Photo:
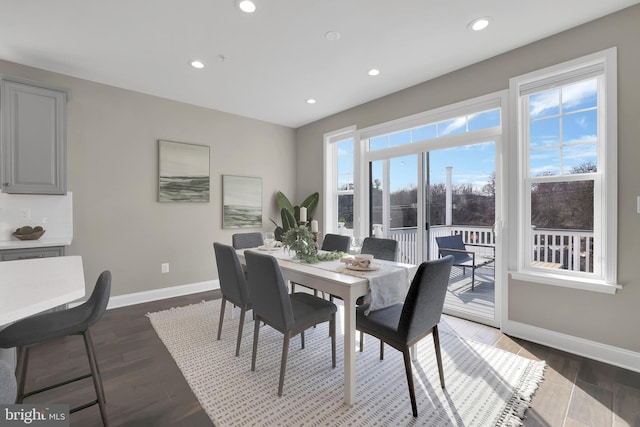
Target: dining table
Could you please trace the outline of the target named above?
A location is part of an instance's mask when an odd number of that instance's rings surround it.
[[[78,256],[54,257],[8,261],[0,262],[0,329],[12,323],[35,314],[62,306],[85,295],[85,284],[82,257]],[[15,350],[0,350],[0,358],[15,366]]]
[[[356,301],[360,296],[367,295],[371,290],[371,283],[394,283],[399,286],[398,292],[406,294],[410,281],[418,268],[414,265],[374,259],[372,269],[349,268],[348,264],[339,260],[310,263],[295,259],[287,249],[279,247],[259,247],[261,248],[240,249],[236,251],[242,264],[246,264],[244,254],[246,250],[252,250],[270,254],[276,258],[286,280],[341,298],[344,305],[343,335],[344,341],[344,402],[348,405],[355,404],[356,398]]]

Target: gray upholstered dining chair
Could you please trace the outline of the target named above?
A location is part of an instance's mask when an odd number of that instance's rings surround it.
[[[245,252],[245,258],[249,273],[249,289],[252,296],[254,315],[254,333],[251,371],[255,371],[260,328],[261,321],[284,334],[278,392],[278,396],[282,395],[287,360],[290,341],[293,336],[301,334],[302,349],[304,347],[304,331],[309,328],[325,321],[329,321],[331,341],[332,368],[336,368],[336,314],[337,308],[333,303],[318,297],[304,293],[297,293],[289,294],[280,268],[276,259],[269,255],[252,252]]]
[[[233,248],[238,249],[254,248],[263,245],[264,243],[262,234],[259,232],[249,232],[247,233],[237,233],[232,235],[232,244]]]
[[[433,337],[441,387],[445,387],[439,339],[438,329],[453,261],[452,255],[440,259],[424,262],[419,266],[407,294],[405,301],[383,309],[372,311],[365,315],[367,305],[361,306],[356,309],[356,329],[376,337],[380,339],[380,360],[384,358],[384,342],[403,353],[406,374],[412,408],[413,416],[418,416],[413,379],[410,347],[431,333]]]
[[[367,237],[363,241],[361,252],[363,254],[373,254],[375,259],[380,259],[390,261],[397,261],[398,249],[398,242],[394,239]]]
[[[16,369],[17,375],[17,403],[22,403],[24,399],[30,396],[80,380],[92,377],[97,399],[93,401],[71,409],[70,414],[97,404],[100,410],[103,425],[107,426],[108,422],[104,389],[89,328],[101,319],[107,307],[111,289],[111,274],[108,270],[100,274],[90,298],[82,304],[73,308],[41,314],[23,319],[14,323],[0,331],[0,348],[17,348],[18,360]],[[91,373],[87,374],[46,387],[25,393],[24,391],[28,364],[29,351],[31,346],[72,335],[83,335]]]
[[[0,360],[0,405],[5,404],[14,404],[16,400],[17,386],[16,379],[13,367],[9,363],[4,360]]]
[[[322,244],[321,249],[327,251],[340,251],[345,253],[349,253],[350,240],[350,236],[346,235],[340,235],[328,233],[324,237]]]
[[[348,253],[350,245],[350,236],[346,235],[340,235],[327,233],[324,238],[321,246],[321,250],[328,251],[332,251]],[[291,292],[294,293],[296,285],[304,285],[299,283],[291,282]],[[318,293],[317,289],[314,289],[314,294],[316,297]]]
[[[243,270],[235,249],[231,246],[216,242],[213,243],[222,297],[217,337],[217,341],[221,339],[222,329],[225,311],[226,303],[228,301],[241,308],[235,356],[239,356],[239,354],[246,311],[252,308],[250,296],[245,274]]]

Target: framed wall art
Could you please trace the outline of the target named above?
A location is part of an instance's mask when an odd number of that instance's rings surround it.
[[[236,228],[258,228],[262,226],[262,179],[255,177],[234,176],[230,175],[223,175],[223,228],[227,229]]]
[[[159,187],[158,202],[210,202],[210,146],[159,140]]]

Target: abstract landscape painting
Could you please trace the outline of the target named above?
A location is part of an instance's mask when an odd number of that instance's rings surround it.
[[[262,226],[262,178],[224,175],[223,178],[223,228],[227,229],[232,228],[258,228]]]
[[[210,164],[209,155],[210,147],[201,145],[159,140],[159,202],[210,202]]]

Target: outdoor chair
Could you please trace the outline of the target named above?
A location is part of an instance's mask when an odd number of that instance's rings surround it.
[[[356,310],[356,329],[380,339],[380,360],[384,359],[384,342],[403,353],[405,369],[410,396],[413,416],[418,416],[416,399],[413,380],[411,355],[410,348],[428,335],[432,333],[441,386],[444,390],[445,385],[438,330],[453,260],[452,255],[440,259],[424,262],[419,267],[413,279],[404,302],[365,314],[369,305],[360,306]]]
[[[460,234],[455,235],[436,237],[436,241],[438,245],[440,258],[450,255],[454,257],[453,265],[463,269],[463,274],[466,274],[467,267],[472,269],[471,291],[474,291],[475,281],[475,270],[480,267],[487,265],[495,261],[493,258],[478,257],[475,252],[467,249],[467,246],[493,248],[495,247],[490,245],[472,244],[465,245]]]

